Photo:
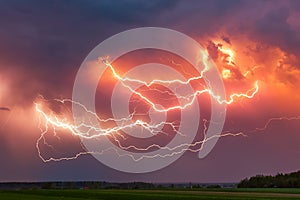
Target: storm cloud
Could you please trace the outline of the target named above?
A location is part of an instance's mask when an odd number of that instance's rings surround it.
[[[83,157],[73,161],[46,164],[41,161],[36,153],[35,142],[40,133],[33,103],[40,94],[46,99],[63,98],[71,98],[73,85],[77,71],[83,60],[94,47],[107,38],[122,31],[138,27],[153,26],[169,28],[185,33],[201,43],[208,51],[212,59],[219,59],[222,55],[212,40],[217,37],[230,47],[242,47],[236,54],[242,54],[247,61],[231,66],[224,66],[234,73],[237,80],[247,80],[242,73],[249,68],[251,72],[248,79],[252,81],[259,76],[263,85],[262,91],[251,105],[247,106],[243,100],[236,109],[229,106],[227,115],[229,119],[225,130],[248,130],[257,126],[261,127],[266,119],[280,115],[297,115],[299,110],[297,106],[299,90],[300,44],[300,1],[276,1],[217,0],[213,1],[153,0],[124,0],[118,1],[100,0],[64,0],[44,1],[34,0],[22,1],[14,0],[8,1],[0,0],[0,76],[1,80],[0,91],[0,105],[5,106],[0,108],[0,124],[6,124],[0,127],[0,155],[6,164],[0,166],[0,181],[39,180],[95,180],[168,182],[172,181],[183,182],[233,182],[250,175],[261,173],[274,173],[287,171],[299,168],[299,146],[296,141],[299,141],[297,123],[292,122],[291,127],[283,123],[267,130],[265,135],[254,134],[246,138],[222,139],[207,158],[200,160],[193,154],[189,153],[169,167],[153,173],[143,174],[127,174],[115,171],[99,163],[91,156]],[[24,166],[17,174],[11,166]],[[234,87],[238,87],[239,83],[235,83]],[[279,87],[273,87],[278,82]],[[278,157],[284,161],[280,163]],[[284,143],[280,142],[283,137]]]

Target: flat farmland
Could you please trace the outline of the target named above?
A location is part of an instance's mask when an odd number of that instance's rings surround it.
[[[221,189],[187,190],[111,190],[107,189],[103,190],[4,190],[0,191],[0,199],[11,200],[34,200],[45,199],[54,200],[58,199],[71,200],[90,199],[109,200],[113,199],[124,200],[135,200],[133,199],[151,200],[164,199],[168,200],[203,199],[234,199],[238,200],[247,199],[247,200],[254,199],[259,199],[263,200],[272,199],[300,199],[300,189],[285,189],[274,188],[270,189]]]

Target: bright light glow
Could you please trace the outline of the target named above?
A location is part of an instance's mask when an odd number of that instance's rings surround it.
[[[219,51],[226,55],[225,59],[228,65],[232,65],[233,67],[234,63],[234,51],[232,49],[224,47],[223,43],[222,45],[217,45]]]
[[[222,72],[222,77],[225,79],[227,79],[231,77],[231,71],[228,69],[223,69]]]

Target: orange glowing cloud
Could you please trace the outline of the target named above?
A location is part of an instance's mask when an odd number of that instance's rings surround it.
[[[261,42],[257,42],[250,39],[247,36],[231,37],[230,42],[224,41],[221,37],[209,38],[205,40],[208,41],[207,49],[211,57],[213,58],[221,73],[225,83],[227,91],[238,91],[241,89],[257,80],[260,82],[261,89],[260,93],[265,99],[273,98],[272,103],[280,106],[284,104],[286,108],[290,107],[291,110],[295,106],[298,111],[300,108],[294,103],[300,99],[300,90],[298,86],[300,83],[300,71],[299,66],[300,60],[294,55],[283,50],[276,46],[272,46]]]

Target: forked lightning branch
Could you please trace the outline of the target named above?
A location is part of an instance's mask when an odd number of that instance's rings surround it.
[[[54,100],[64,105],[68,103],[72,105],[73,119],[56,114],[47,108],[46,100],[37,101],[35,105],[36,111],[39,115],[41,134],[36,144],[40,158],[45,162],[53,161],[72,160],[84,155],[92,155],[101,162],[108,166],[121,171],[139,173],[153,171],[167,166],[176,160],[186,151],[199,152],[199,157],[205,157],[211,150],[220,137],[229,136],[246,136],[241,132],[234,133],[228,132],[223,132],[223,125],[225,120],[226,106],[242,99],[253,99],[259,90],[258,80],[254,82],[252,88],[248,88],[239,93],[225,94],[222,77],[204,49],[195,41],[184,34],[168,29],[148,27],[123,32],[112,37],[97,46],[85,59],[77,75],[74,86],[72,99]],[[161,65],[155,65],[167,74],[163,77],[159,74],[154,78],[150,79],[144,75],[134,76],[119,74],[112,62],[122,55],[131,51],[150,48],[169,51],[184,58],[193,65],[198,72],[196,76],[185,78],[173,70]],[[124,110],[113,109],[116,104],[112,102],[113,117],[105,118],[98,115],[95,108],[95,93],[98,82],[105,70],[109,70],[121,91],[117,90],[113,95],[117,96],[121,93],[128,97],[120,98],[116,102],[128,99],[123,105],[128,104],[129,97],[134,96],[141,102],[149,107],[148,111],[143,114],[153,116],[150,121],[137,118],[136,106],[132,111],[128,111],[128,106],[123,106]],[[67,157],[45,157],[41,149],[42,145],[52,146],[45,137],[50,134],[58,137],[60,130],[81,139],[83,151]],[[199,129],[200,118],[198,98],[203,95],[207,95],[211,98],[212,113],[210,119],[203,119],[203,139],[194,141],[194,139]],[[171,131],[174,134],[169,142],[164,145],[158,142],[147,143],[143,146],[129,143],[128,135],[132,134],[136,137],[146,131],[148,135],[145,139],[162,134],[169,135]],[[139,88],[143,87],[150,90],[155,85],[165,86],[154,90],[162,94],[171,93],[177,98],[177,104],[160,105],[156,95],[146,95]],[[181,114],[181,121],[167,121],[166,117],[172,110]],[[86,77],[92,71],[100,78],[91,83],[86,83]],[[190,85],[204,80],[207,85],[195,89]],[[110,126],[103,126],[102,123],[110,123]],[[192,124],[191,119],[199,122]],[[179,88],[183,88],[184,92],[179,92]],[[156,73],[154,66],[151,72]],[[122,140],[128,140],[125,145]],[[91,66],[90,62],[97,63]],[[144,65],[140,67],[149,67]]]

